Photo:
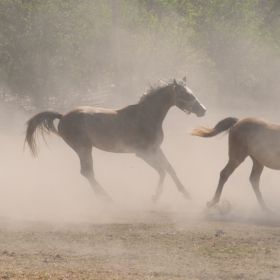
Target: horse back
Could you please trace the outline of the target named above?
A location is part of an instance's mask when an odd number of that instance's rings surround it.
[[[240,134],[243,136],[252,137],[255,135],[261,135],[270,137],[274,137],[278,135],[280,135],[280,125],[275,123],[273,123],[261,118],[256,118],[250,117],[252,118],[247,118],[239,120],[230,130],[230,134]]]
[[[90,145],[102,150],[112,152],[136,152],[142,149],[146,149],[153,146],[159,146],[163,139],[163,134],[161,126],[156,128],[152,123],[147,123],[142,120],[141,116],[133,106],[129,106],[126,110],[119,110],[89,107],[77,107],[64,114],[59,124],[58,129],[61,136],[70,146],[83,144]]]

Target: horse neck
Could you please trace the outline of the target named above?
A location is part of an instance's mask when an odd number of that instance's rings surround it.
[[[149,119],[151,121],[161,124],[165,118],[169,110],[174,104],[173,99],[173,95],[168,86],[167,88],[163,89],[161,89],[165,91],[161,92],[161,90],[152,96],[151,96],[145,100],[141,104],[142,107],[145,112],[143,115]]]

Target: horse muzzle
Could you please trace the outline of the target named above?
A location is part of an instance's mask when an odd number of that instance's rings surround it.
[[[195,113],[197,117],[203,117],[205,115],[206,111],[206,109],[201,103],[197,102],[194,106],[193,109],[193,113]]]

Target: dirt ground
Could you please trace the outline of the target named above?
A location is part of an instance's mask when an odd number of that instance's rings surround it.
[[[255,196],[248,180],[252,164],[249,158],[234,173],[226,184],[222,196],[222,201],[219,207],[208,212],[204,211],[206,201],[212,197],[216,188],[220,171],[227,162],[227,138],[203,139],[188,136],[187,131],[198,124],[213,125],[222,118],[230,116],[243,117],[246,112],[235,114],[223,112],[218,115],[209,113],[207,119],[198,119],[194,116],[183,116],[179,110],[173,110],[165,124],[165,139],[162,148],[183,183],[192,196],[192,201],[185,201],[168,175],[165,180],[163,194],[156,206],[152,204],[151,198],[158,180],[158,176],[155,171],[133,155],[117,155],[93,150],[94,168],[97,180],[104,186],[115,202],[109,206],[98,202],[87,182],[79,173],[79,163],[77,157],[69,147],[58,137],[47,139],[50,149],[41,141],[41,148],[39,160],[33,160],[27,150],[23,154],[24,124],[29,116],[22,116],[14,129],[2,133],[0,140],[1,151],[0,164],[0,279],[174,279],[201,280],[234,279],[263,280],[280,279],[280,190],[279,186],[280,172],[265,169],[261,179],[261,190],[268,206],[275,209],[275,215],[266,216],[261,212]],[[280,122],[280,116],[273,116],[270,120]],[[226,213],[229,204],[231,210]]]
[[[150,211],[146,212],[125,214],[120,212],[114,223],[80,224],[58,224],[17,222],[1,218],[0,241],[0,279],[179,279],[198,279],[202,280],[231,279],[280,279],[280,221],[271,217],[261,217],[257,219],[247,219],[236,221],[233,216],[216,213],[202,214],[195,217],[179,213]]]

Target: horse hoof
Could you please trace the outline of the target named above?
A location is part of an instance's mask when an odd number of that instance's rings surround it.
[[[227,201],[222,201],[222,202],[215,206],[221,215],[227,215],[231,212],[232,208],[230,203]]]

